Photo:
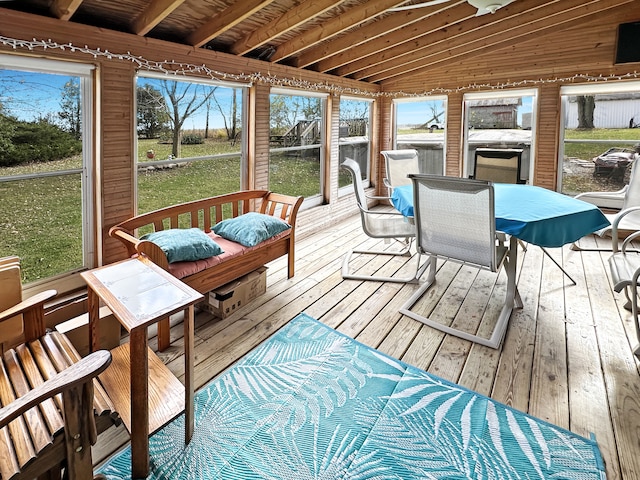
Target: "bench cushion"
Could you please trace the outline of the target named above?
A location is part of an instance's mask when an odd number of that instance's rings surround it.
[[[241,244],[247,247],[252,247],[292,227],[290,225],[279,218],[269,215],[253,212],[248,213],[232,218],[221,221],[212,228],[214,232],[224,238]]]
[[[170,263],[168,271],[177,278],[181,279],[199,272],[214,266],[234,257],[245,254],[252,251],[266,246],[290,235],[290,230],[286,230],[253,247],[246,247],[240,244],[226,239],[212,232],[206,234],[219,245],[225,252],[219,255],[195,261],[189,261]]]
[[[204,259],[224,253],[223,249],[213,240],[201,230],[197,228],[189,228],[187,229],[168,229],[147,234],[142,236],[141,240],[151,241],[160,247],[166,255],[169,263],[185,261],[195,261]]]

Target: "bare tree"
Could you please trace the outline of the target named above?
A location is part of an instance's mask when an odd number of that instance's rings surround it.
[[[187,118],[188,118],[202,107],[211,97],[214,93],[217,87],[206,87],[195,83],[161,80],[161,87],[168,101],[167,110],[172,129],[172,155],[176,158],[180,156],[181,136],[182,127]]]
[[[239,126],[241,121],[237,97],[239,93],[237,89],[233,89],[232,92],[230,105],[228,106],[228,110],[226,112],[214,93],[213,100],[223,119],[225,131],[226,131],[227,139],[232,142],[235,142],[239,133]]]

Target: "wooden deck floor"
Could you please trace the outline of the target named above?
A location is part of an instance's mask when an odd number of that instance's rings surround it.
[[[339,269],[346,250],[357,245],[373,243],[362,233],[358,216],[322,232],[299,240],[296,249],[296,276],[287,280],[285,259],[269,264],[266,293],[226,319],[220,321],[201,311],[196,318],[196,388],[200,388],[302,311],[332,327],[387,354],[579,434],[596,436],[607,468],[607,479],[636,480],[640,478],[640,385],[639,366],[630,349],[637,343],[629,312],[623,309],[624,295],[612,292],[606,253],[550,249],[577,282],[574,287],[537,246],[519,252],[518,286],[525,308],[513,312],[502,348],[496,350],[451,337],[399,314],[398,310],[417,285],[343,280]],[[491,331],[491,323],[482,319],[497,315],[505,277],[449,262],[441,262],[436,284],[414,308],[429,312],[432,317],[461,324],[480,324],[480,329]],[[395,274],[399,269],[414,268],[416,258],[376,256],[354,258],[352,265],[364,273]],[[98,463],[129,440],[122,426],[103,433],[93,456]],[[172,346],[160,356],[181,380],[183,373],[181,323],[172,328]],[[596,246],[595,238],[582,239],[585,245]]]

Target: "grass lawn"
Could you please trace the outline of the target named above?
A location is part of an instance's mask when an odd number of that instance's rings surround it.
[[[0,256],[18,255],[21,259],[23,282],[28,283],[82,267],[82,230],[80,174],[6,182],[0,182],[0,209],[3,213],[0,223]],[[138,212],[146,212],[174,204],[240,190],[240,155],[230,157],[195,161],[164,169],[140,169],[138,175]],[[311,196],[319,193],[319,161],[311,159],[279,155],[270,159],[270,189],[285,194]],[[81,157],[75,157],[59,161],[0,169],[0,176],[20,175],[81,168]],[[182,145],[182,158],[238,152],[240,146],[218,141],[208,141],[199,145]],[[161,144],[154,140],[140,140],[138,144],[138,155],[140,163],[148,162],[146,151],[152,148],[156,155],[155,160],[166,159],[171,151],[171,145]]]

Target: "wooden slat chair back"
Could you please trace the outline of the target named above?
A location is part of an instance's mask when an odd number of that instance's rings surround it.
[[[91,445],[95,444],[98,434],[120,421],[111,401],[96,377],[112,362],[110,352],[101,351],[82,359],[66,336],[56,331],[47,331],[44,319],[44,304],[57,294],[53,289],[36,295],[0,312],[0,326],[6,320],[18,317],[23,320],[24,342],[4,351],[0,363],[0,443],[0,480],[42,478],[60,478],[61,469],[65,469],[65,477],[71,479],[92,479]]]

